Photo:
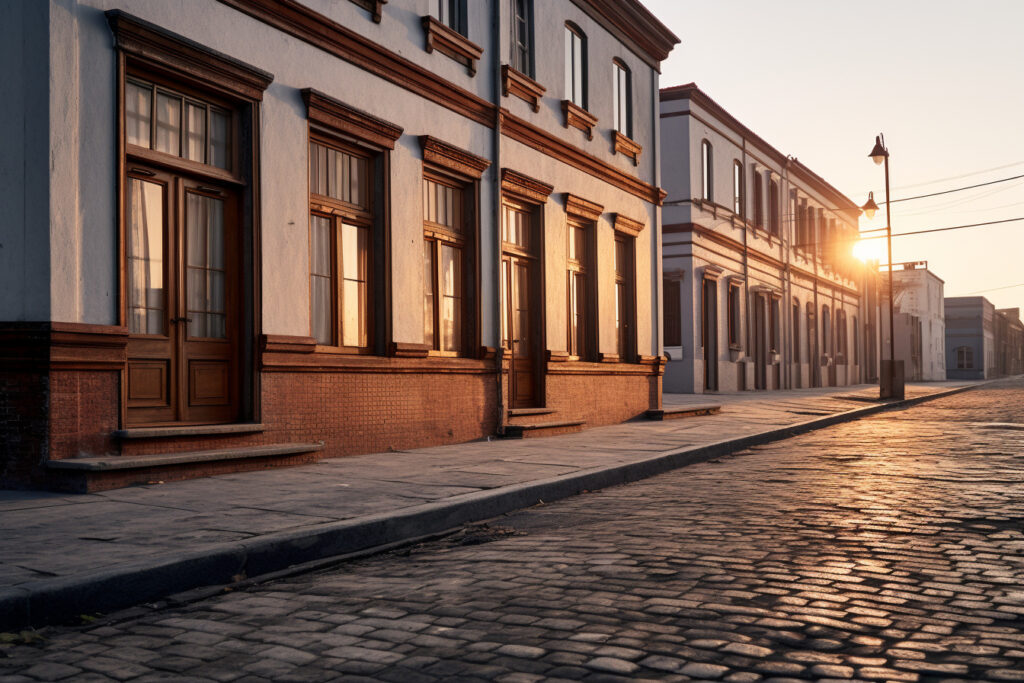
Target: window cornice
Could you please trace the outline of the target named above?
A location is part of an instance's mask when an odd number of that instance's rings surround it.
[[[422,16],[422,23],[425,35],[426,43],[425,49],[429,54],[435,50],[450,57],[457,62],[464,65],[471,76],[475,75],[477,69],[476,65],[483,53],[483,49],[458,32],[439,21],[434,16]]]
[[[479,179],[490,165],[490,161],[428,135],[421,135],[419,139],[424,161],[464,176]]]
[[[314,89],[308,88],[301,91],[303,100],[307,107],[309,120],[333,130],[373,144],[381,148],[394,149],[395,143],[403,133],[403,128],[379,118],[349,106]]]
[[[553,191],[553,186],[505,167],[502,171],[501,185],[503,193],[526,200],[532,203],[542,204],[546,202]]]
[[[120,10],[111,10],[104,13],[114,35],[116,48],[127,55],[151,66],[172,70],[177,78],[182,78],[207,88],[229,93],[242,99],[260,101],[265,90],[274,79],[272,74],[221,53]]]
[[[584,199],[570,193],[565,193],[565,204],[566,212],[570,215],[592,221],[598,220],[603,212],[604,207],[598,204]]]

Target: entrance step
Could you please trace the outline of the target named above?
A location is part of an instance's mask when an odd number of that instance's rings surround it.
[[[112,433],[113,437],[120,440],[129,440],[152,439],[184,437],[200,437],[251,434],[263,432],[265,428],[263,424],[255,423],[238,423],[234,424],[194,425],[176,425],[164,427],[146,427],[117,430]]]
[[[549,408],[516,408],[507,410],[507,424],[512,425],[534,425],[554,421],[559,419],[555,416],[556,410]]]
[[[59,489],[86,492],[110,489],[133,484],[161,483],[165,481],[180,480],[296,464],[315,462],[324,446],[323,442],[308,443],[285,443],[225,448],[209,450],[141,455],[118,455],[51,460],[45,466],[60,478]]]
[[[586,422],[581,420],[567,420],[565,421],[557,421],[541,422],[530,424],[509,424],[505,426],[504,438],[527,438],[553,436],[578,432],[582,430]]]
[[[721,409],[721,405],[715,404],[702,404],[700,405],[674,406],[664,407],[661,409],[651,409],[646,412],[646,417],[651,420],[661,421],[666,420],[709,415],[719,413]]]

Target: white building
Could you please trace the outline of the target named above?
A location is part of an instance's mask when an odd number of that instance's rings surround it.
[[[893,277],[894,291],[896,359],[904,361],[904,375],[907,381],[940,381],[946,379],[945,348],[946,343],[944,281],[927,269],[927,262],[909,262],[894,265]],[[883,272],[882,279],[887,287],[887,275]],[[995,357],[987,347],[987,357]],[[888,311],[887,298],[882,303]]]
[[[635,0],[8,0],[0,4],[0,129],[19,132],[0,140],[0,443],[0,485],[93,488],[463,441],[542,426],[563,430],[627,420],[658,406],[662,370],[658,329],[660,190],[657,101],[660,63],[679,40]],[[103,470],[92,458],[132,455]]]
[[[857,236],[858,206],[796,159],[782,154],[722,108],[694,84],[661,90],[663,180],[667,193],[663,230],[664,347],[669,358],[664,383],[665,391],[697,393],[849,385],[877,378],[877,311],[873,275],[850,253]]]

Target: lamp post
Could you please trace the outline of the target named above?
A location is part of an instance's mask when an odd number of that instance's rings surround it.
[[[880,398],[904,398],[904,388],[903,373],[898,371],[898,366],[895,355],[893,267],[892,256],[891,205],[890,198],[889,153],[884,142],[884,134],[876,137],[875,145],[869,155],[876,165],[884,165],[885,182],[886,228],[888,263],[889,334],[890,359],[887,372],[881,372],[882,377],[888,377],[888,383],[880,385]],[[862,208],[870,221],[878,209],[871,191],[867,202]]]

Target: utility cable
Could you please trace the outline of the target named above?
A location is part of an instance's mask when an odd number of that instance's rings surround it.
[[[969,295],[980,294],[989,292],[1015,288],[1020,287],[1024,287],[1024,283],[1019,283],[1019,284],[993,288],[970,293]]]

